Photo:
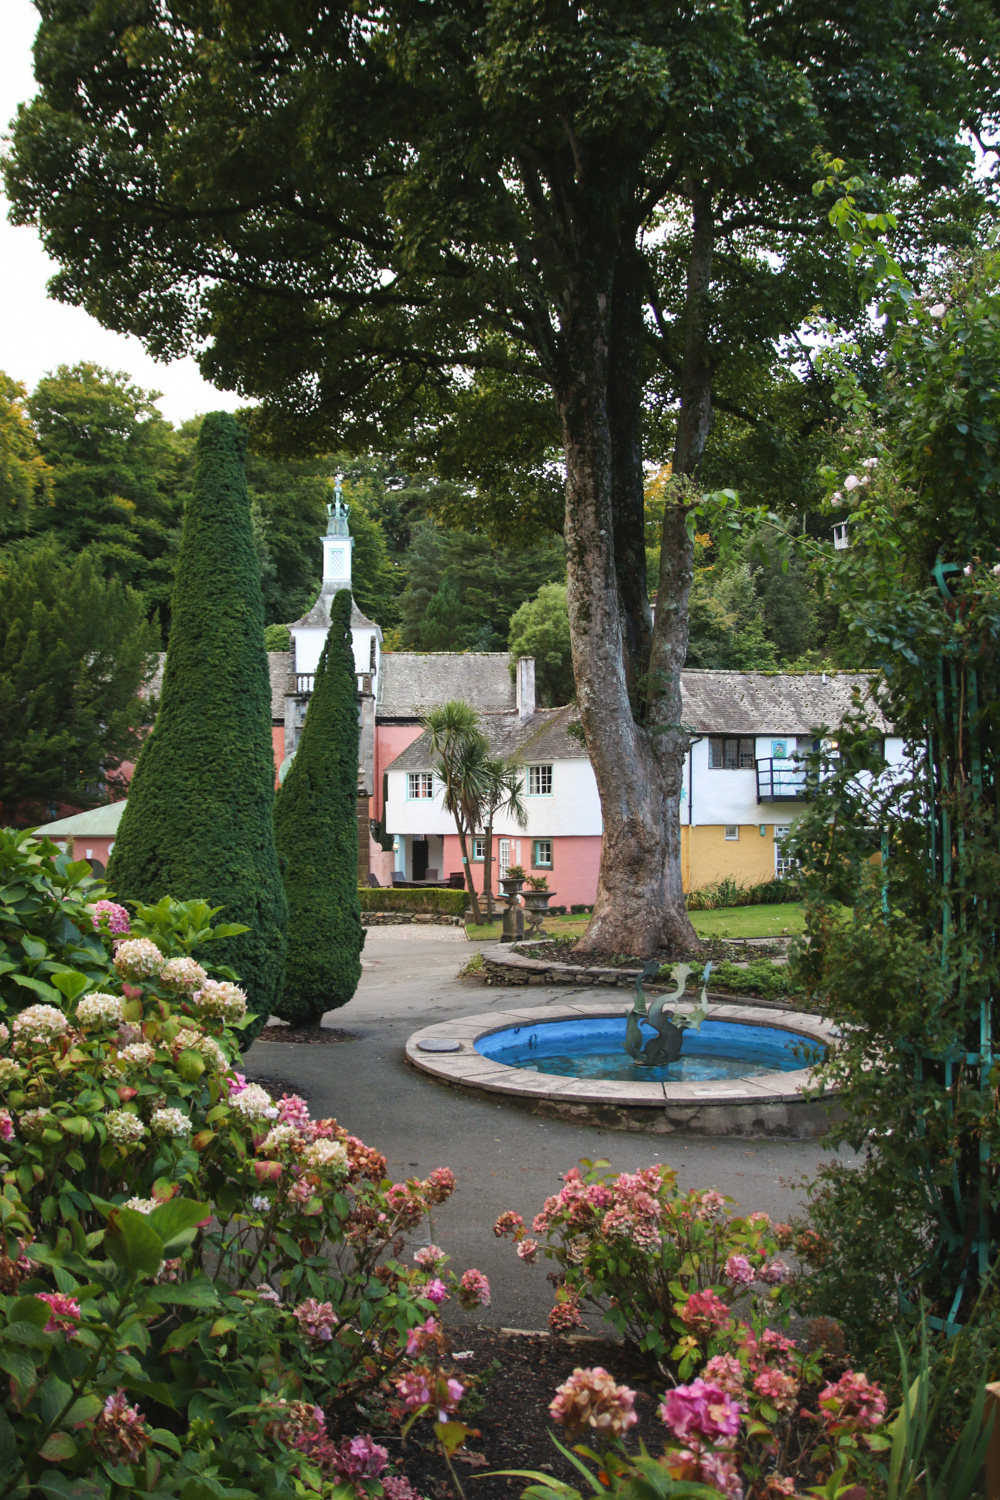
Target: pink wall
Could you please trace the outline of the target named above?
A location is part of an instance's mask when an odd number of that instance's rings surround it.
[[[110,845],[114,842],[113,838],[97,836],[74,837],[65,841],[72,846],[72,855],[74,859],[84,859],[100,861],[106,870],[110,849]],[[62,838],[57,841],[63,843]]]
[[[272,725],[272,743],[275,767],[275,786],[278,786],[277,773],[284,758],[285,730],[284,725]]]
[[[418,724],[382,725],[376,723],[375,731],[374,772],[374,794],[371,800],[371,815],[381,820],[383,808],[382,800],[383,774],[394,759],[399,755],[423,733],[422,727]]]
[[[511,862],[516,863],[516,845],[520,843],[520,863],[528,875],[545,875],[554,894],[554,905],[591,905],[595,900],[601,849],[601,836],[567,836],[553,838],[553,864],[551,870],[536,870],[531,867],[531,839],[522,834],[514,843]],[[462,871],[460,842],[455,834],[443,836],[444,864],[442,875],[445,879],[453,872]],[[472,866],[474,886],[481,891],[483,887],[484,864],[474,862]],[[494,838],[494,871],[493,890],[497,893],[496,868],[496,838]]]

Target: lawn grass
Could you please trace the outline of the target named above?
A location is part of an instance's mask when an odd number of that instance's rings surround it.
[[[778,905],[763,905],[698,911],[690,914],[692,923],[699,936],[738,940],[754,937],[778,937],[800,933],[803,929],[802,903],[787,903]],[[549,936],[577,936],[582,934],[589,920],[588,915],[576,916],[551,916],[544,922],[544,933]],[[465,930],[473,941],[498,941],[502,923],[498,920],[480,927],[468,922]]]

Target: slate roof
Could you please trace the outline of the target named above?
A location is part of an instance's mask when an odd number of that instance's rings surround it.
[[[35,829],[35,833],[53,837],[115,837],[127,802],[123,799],[115,803],[107,804],[50,822]]]
[[[683,723],[696,733],[807,735],[824,726],[837,727],[853,706],[855,689],[867,704],[876,724],[886,732],[890,727],[870,699],[871,684],[867,674],[833,673],[823,674],[770,674],[716,671],[685,671],[682,675]],[[568,729],[578,717],[575,705],[538,711],[522,721],[516,711],[480,714],[480,724],[493,754],[507,759],[517,754],[524,763],[587,758],[586,748]],[[430,769],[429,735],[423,733],[386,768],[399,771]]]
[[[376,715],[378,719],[418,719],[431,710],[453,700],[460,700],[470,704],[482,713],[509,711],[516,707],[515,686],[509,670],[510,653],[425,653],[394,652],[382,654],[376,685]]]
[[[830,673],[772,674],[748,672],[685,670],[682,674],[683,724],[698,733],[769,734],[810,734],[822,726],[838,726],[853,707],[856,692],[879,727],[885,732],[890,728],[871,698],[871,679],[867,674],[842,672]]]
[[[335,594],[342,586],[332,582],[322,584],[320,593],[310,610],[298,620],[290,624],[289,628],[320,628],[328,630],[331,622],[330,605]],[[369,628],[377,631],[381,640],[381,628],[361,612],[352,595],[350,624],[352,628]]]
[[[289,673],[292,669],[292,652],[267,652],[270,684],[272,722],[284,724],[285,708],[284,702]],[[147,690],[150,695],[158,696],[162,693],[163,672],[166,656],[166,652],[160,652],[157,668]]]
[[[522,720],[516,711],[481,714],[479,723],[489,743],[491,754],[506,759],[518,756],[524,763],[587,758],[587,752],[583,744],[568,732],[568,726],[578,718],[575,704],[557,709],[539,710]],[[429,735],[425,732],[389,764],[388,770],[414,770],[429,769],[432,763]]]

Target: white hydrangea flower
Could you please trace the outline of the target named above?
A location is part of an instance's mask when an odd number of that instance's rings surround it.
[[[878,457],[869,457],[862,462],[862,467],[869,470],[874,469],[878,464]]]
[[[38,1138],[48,1126],[56,1124],[56,1119],[51,1110],[45,1107],[41,1107],[27,1111],[20,1116],[19,1126],[22,1134],[29,1139]]]
[[[858,476],[854,474],[849,474],[844,481],[844,489],[849,493],[856,489],[861,482]]]
[[[37,1004],[28,1007],[13,1019],[13,1028],[15,1037],[50,1040],[65,1033],[68,1029],[68,1021],[63,1012],[51,1005]]]
[[[942,303],[936,303],[928,309],[928,315],[933,319],[938,320],[944,317],[947,311],[946,305]]]
[[[1000,577],[1000,563],[994,565],[991,571],[994,577]]]
[[[118,997],[107,993],[97,992],[81,998],[77,1006],[76,1015],[77,1020],[82,1027],[107,1027],[119,1024],[122,1020],[122,1000]]]
[[[269,1211],[271,1206],[270,1200],[266,1196],[257,1194],[253,1196],[250,1201],[250,1206],[254,1211],[262,1213]]]
[[[174,1051],[193,1050],[198,1052],[217,1070],[226,1070],[229,1066],[229,1059],[214,1038],[206,1036],[189,1028],[183,1028],[176,1036],[172,1044]]]
[[[0,1058],[0,1088],[7,1088],[22,1075],[21,1065],[11,1058]]]
[[[292,1124],[282,1123],[271,1128],[260,1147],[260,1151],[277,1151],[283,1149],[289,1149],[293,1150],[305,1143],[300,1133]]]
[[[145,1199],[138,1197],[131,1197],[123,1206],[143,1214],[150,1214],[158,1205],[157,1199]]]
[[[122,978],[133,981],[137,981],[159,975],[165,964],[164,956],[155,943],[148,939],[140,938],[123,941],[116,946],[114,957],[114,964],[116,971]]]
[[[104,1122],[109,1138],[123,1144],[135,1143],[141,1140],[146,1132],[142,1120],[136,1115],[126,1110],[111,1110],[104,1115]]]
[[[154,1111],[151,1118],[151,1126],[157,1134],[177,1137],[190,1133],[192,1127],[190,1118],[180,1108],[161,1108]]]
[[[252,1121],[272,1120],[277,1118],[279,1111],[272,1098],[262,1086],[255,1084],[249,1084],[231,1099],[231,1107]]]
[[[120,1062],[138,1066],[147,1066],[155,1060],[156,1052],[155,1048],[148,1042],[135,1042],[127,1045],[120,1050],[118,1056]]]
[[[169,989],[182,993],[193,993],[201,988],[208,980],[207,973],[196,961],[189,957],[183,956],[168,960],[159,974],[160,983]]]
[[[339,1141],[321,1138],[309,1146],[303,1154],[303,1163],[312,1170],[331,1175],[346,1175],[349,1167],[348,1156],[345,1145]]]
[[[247,1012],[247,998],[244,991],[234,984],[224,981],[216,981],[209,979],[193,996],[194,1004],[203,1015],[228,1021],[238,1020]]]
[[[831,495],[831,505],[835,507],[842,506],[844,498],[842,492],[838,490]]]

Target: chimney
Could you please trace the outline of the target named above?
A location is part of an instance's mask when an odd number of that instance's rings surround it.
[[[516,666],[516,701],[519,718],[523,720],[531,716],[535,711],[535,661],[533,657],[526,656],[518,659]]]

